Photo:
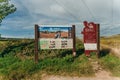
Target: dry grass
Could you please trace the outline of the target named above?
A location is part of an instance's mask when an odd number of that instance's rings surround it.
[[[101,50],[102,48],[101,52],[102,56],[99,61],[100,61],[100,63],[103,67],[105,69],[111,72],[113,76],[120,76],[120,63],[119,65],[120,61],[120,35],[116,35],[114,36],[106,37],[102,37],[101,40]]]
[[[101,41],[101,44],[107,45],[112,47],[116,47],[120,48],[120,35],[116,35],[114,36],[106,37],[102,37],[100,43]]]

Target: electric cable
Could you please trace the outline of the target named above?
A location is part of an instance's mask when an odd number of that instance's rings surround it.
[[[94,20],[95,18],[93,14],[88,6],[84,0],[81,0],[88,10],[88,11],[92,17]]]
[[[80,19],[78,19],[75,15],[74,16],[72,12],[68,10],[65,6],[56,0],[54,0],[55,2],[65,10],[66,10],[68,14],[74,18],[74,19],[79,21],[82,22]]]

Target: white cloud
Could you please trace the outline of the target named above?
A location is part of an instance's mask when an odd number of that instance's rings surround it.
[[[92,20],[93,20],[89,11],[87,8],[88,7],[93,15],[97,20],[98,21],[102,19],[104,20],[111,21],[107,19],[110,19],[112,16],[111,17],[112,13],[112,0],[110,1],[111,0],[84,0],[85,4],[81,1],[83,0],[75,0],[77,1],[69,0],[55,0],[57,1],[53,0],[30,0],[18,1],[16,0],[15,3],[20,6],[18,7],[19,9],[21,5],[22,6],[24,6],[29,12],[33,17],[37,14],[43,14],[47,16],[54,17],[55,17],[55,16],[60,18],[62,17],[70,19],[71,18],[75,18],[71,15],[73,15],[82,21],[85,19]],[[120,11],[119,9],[120,5],[120,0],[113,0],[114,1],[113,6],[114,4],[114,10],[115,12],[113,13],[119,13]],[[60,15],[61,16],[56,16],[56,15]],[[114,17],[116,16],[115,14]],[[19,4],[20,3],[22,4]],[[69,17],[66,17],[67,16]]]
[[[60,6],[56,4],[51,6],[50,7],[51,11],[54,12],[58,13],[58,14],[62,13],[61,14],[65,13],[65,9],[64,11],[63,7]]]
[[[17,12],[15,14],[11,14],[14,16],[9,18],[8,18],[3,21],[3,24],[5,24],[9,27],[11,27],[15,29],[21,29],[32,30],[34,26],[34,24],[67,24],[76,23],[76,22],[81,24],[84,20],[96,22],[101,24],[101,30],[109,28],[111,29],[115,28],[119,28],[120,24],[119,26],[120,20],[119,21],[120,13],[120,8],[119,10],[120,4],[120,0],[113,0],[114,1],[112,4],[112,0],[83,0],[85,2],[82,2],[82,0],[47,0],[13,0],[10,2],[14,3],[17,8]],[[77,34],[83,27],[83,25],[79,25],[79,27],[77,27]],[[112,8],[113,10],[113,21],[112,18]],[[95,19],[94,20],[92,16],[94,16]],[[89,11],[88,9],[89,7]],[[118,32],[117,30],[116,32]],[[7,30],[7,27],[6,28]]]

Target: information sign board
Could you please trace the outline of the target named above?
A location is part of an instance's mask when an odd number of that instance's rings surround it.
[[[56,25],[41,25],[39,28],[39,37],[40,35],[39,40],[39,48],[42,49],[72,49],[73,47],[73,40],[71,36],[72,32],[71,34],[72,27],[63,25],[59,25],[58,27],[58,24],[56,28]]]
[[[38,60],[38,51],[40,51],[40,49],[72,49],[73,53],[73,56],[76,56],[76,45],[75,47],[76,43],[75,29],[75,25],[67,26],[69,25],[37,25],[36,23],[35,28],[35,61],[37,64]]]

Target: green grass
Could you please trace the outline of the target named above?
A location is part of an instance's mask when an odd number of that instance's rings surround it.
[[[12,40],[4,41],[0,41],[2,43],[0,45],[3,45],[1,46],[0,47],[0,56],[2,56],[3,57],[9,54],[15,56],[19,56],[19,59],[21,55],[22,57],[21,58],[25,56],[33,55],[34,53],[34,48],[33,44],[34,46],[33,40],[30,40],[24,39],[22,40]]]
[[[86,75],[90,76],[94,74],[93,69],[92,71],[92,66],[90,65],[88,60],[86,59],[88,58],[82,58],[82,56],[78,58],[75,58],[75,59],[71,56],[73,55],[68,55],[68,56],[61,58],[48,59],[44,60],[40,63],[38,64],[41,65],[42,65],[42,69],[49,73],[59,74],[60,76],[61,72],[63,76],[63,74],[66,75],[73,75],[82,76]],[[85,57],[84,54],[83,56]],[[81,58],[83,59],[78,59]]]
[[[4,79],[13,80],[18,79],[16,80],[26,79],[24,78],[37,79],[34,76],[38,75],[40,78],[43,73],[47,74],[56,75],[60,75],[79,76],[94,76],[95,73],[94,72],[91,64],[88,59],[84,54],[84,48],[83,44],[80,39],[76,39],[76,46],[77,56],[75,57],[72,56],[72,50],[41,50],[39,53],[39,60],[38,64],[35,64],[34,61],[34,41],[32,40],[28,40],[25,39],[21,40],[16,40],[0,41],[0,45],[1,44],[4,46],[0,46],[0,56],[1,54],[0,61],[0,75],[4,76]],[[92,53],[91,58],[95,59],[93,60],[98,60],[100,64],[103,68],[112,72],[114,76],[120,76],[120,59],[118,58],[114,55],[109,54],[107,51],[103,50],[102,53],[102,54],[106,53],[106,55],[104,55],[99,59],[97,59],[95,53]],[[104,39],[105,42],[108,39]]]
[[[94,72],[91,65],[88,60],[84,55],[79,56],[81,57],[75,58],[71,55],[67,55],[67,56],[60,58],[52,58],[54,59],[49,58],[41,60],[40,60],[38,64],[35,64],[33,60],[29,59],[24,60],[20,60],[19,58],[11,56],[7,56],[3,58],[0,58],[0,74],[5,75],[6,77],[6,79],[13,79],[11,80],[15,79],[19,80],[24,78],[28,76],[30,76],[38,72],[43,72],[43,71],[48,74],[60,75],[64,75],[79,76],[93,76],[94,74]]]
[[[21,61],[19,58],[11,56],[6,56],[8,57],[0,58],[0,74],[7,76],[4,78],[14,80],[15,79],[20,80],[20,79],[25,77],[25,76],[29,74],[29,75],[33,73],[37,70],[36,67],[35,62],[34,64],[33,60],[29,60]]]
[[[72,54],[72,50],[41,50],[39,53],[39,60],[38,64],[35,64],[34,61],[34,45],[33,40],[12,40],[6,41],[4,44],[6,45],[2,48],[1,49],[0,54],[2,55],[0,59],[0,74],[5,76],[6,78],[4,79],[9,79],[13,80],[16,79],[18,80],[23,79],[29,76],[30,77],[37,73],[40,73],[45,72],[46,74],[63,75],[80,76],[93,76],[94,74],[94,72],[91,65],[88,60],[83,53],[84,50],[82,42],[78,39],[77,40],[77,46],[76,44],[77,50],[77,57],[73,57]],[[3,44],[2,41],[1,43]]]
[[[104,69],[111,72],[113,76],[117,76],[120,77],[120,59],[114,55],[112,54],[108,54],[110,55],[107,55],[99,59],[100,64],[101,64]]]
[[[100,63],[103,68],[111,72],[113,76],[119,76],[120,78],[120,58],[118,58],[115,54],[115,53],[109,51],[111,51],[110,48],[114,48],[119,49],[120,47],[120,35],[116,35],[114,36],[101,38],[101,44],[103,44],[109,47],[107,48],[109,49],[105,49],[105,48],[100,52],[102,52],[101,55],[102,53],[101,57],[102,56],[99,60]]]

